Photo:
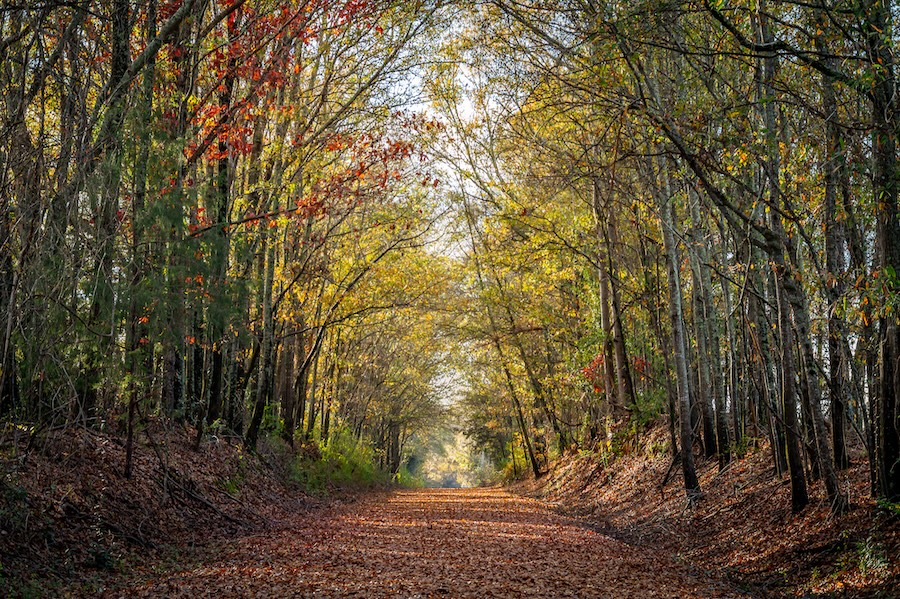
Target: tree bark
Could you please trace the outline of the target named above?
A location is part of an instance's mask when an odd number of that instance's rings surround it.
[[[838,470],[846,469],[849,465],[845,439],[847,401],[851,392],[849,377],[851,356],[844,353],[847,343],[846,328],[842,318],[838,314],[837,305],[845,290],[844,226],[837,213],[837,197],[841,187],[842,174],[845,170],[842,133],[838,121],[838,111],[833,78],[823,73],[821,79],[822,99],[827,139],[827,155],[824,167],[824,209],[823,220],[825,239],[826,295],[830,304],[828,314],[829,394],[831,402],[833,462]],[[822,36],[816,36],[816,48],[822,55],[826,54]],[[819,15],[820,22],[825,15]]]
[[[874,201],[876,222],[876,249],[877,275],[889,296],[886,301],[900,292],[900,223],[898,219],[898,187],[897,138],[900,125],[893,53],[891,3],[886,0],[871,0],[863,4],[866,13],[863,25],[866,37],[868,57],[872,67],[872,106],[873,128],[872,140]],[[878,496],[889,501],[900,500],[900,392],[900,330],[895,313],[882,315],[879,322],[879,335],[881,354],[878,365],[880,369],[878,391],[874,403],[873,417],[875,465],[875,488]]]
[[[607,409],[612,421],[617,422],[624,413],[624,404],[621,400],[616,383],[616,373],[614,369],[613,344],[613,329],[610,311],[610,288],[608,266],[609,262],[606,258],[606,249],[604,227],[606,209],[600,193],[599,183],[595,176],[592,180],[592,204],[598,247],[598,278],[602,339],[604,394],[607,400]]]
[[[606,256],[609,275],[608,280],[610,288],[610,301],[617,381],[620,405],[633,408],[637,405],[635,390],[628,358],[624,330],[621,319],[621,306],[618,281],[614,274],[612,255],[612,248],[618,245],[618,237],[614,215],[608,211],[607,226],[605,230],[606,235],[604,240],[606,248]]]
[[[244,445],[250,450],[255,451],[259,435],[260,428],[269,396],[274,364],[274,320],[272,306],[274,273],[275,269],[276,253],[275,243],[267,228],[264,234],[262,252],[266,255],[264,281],[262,292],[262,333],[260,370],[257,382],[256,398],[250,422],[244,438]]]
[[[689,250],[690,261],[692,268],[692,275],[693,325],[697,348],[696,379],[696,401],[700,409],[703,429],[703,444],[706,457],[716,456],[718,450],[715,423],[715,418],[711,405],[710,394],[713,390],[710,371],[707,331],[704,320],[705,318],[698,262],[695,254]]]
[[[690,413],[691,409],[688,363],[686,353],[687,346],[682,305],[682,297],[677,249],[674,232],[674,200],[669,189],[665,164],[661,160],[658,176],[662,179],[652,186],[657,195],[656,202],[659,213],[667,269],[669,314],[673,335],[674,359],[680,416],[681,461],[686,495],[689,504],[697,501],[702,494],[694,463],[693,452],[693,438]]]
[[[151,59],[143,74],[139,137],[141,145],[135,166],[134,185],[131,220],[132,230],[130,265],[130,291],[129,324],[126,340],[126,377],[128,381],[127,397],[128,409],[126,428],[126,456],[123,475],[127,478],[132,476],[135,417],[143,386],[138,383],[139,367],[144,367],[143,377],[149,377],[150,373],[146,363],[150,357],[143,347],[149,341],[145,338],[146,330],[141,286],[145,259],[143,251],[143,229],[142,222],[147,185],[149,154],[152,132],[151,128],[153,104],[153,92],[155,73],[155,59]],[[156,0],[150,0],[147,9],[147,39],[151,40],[156,37]]]

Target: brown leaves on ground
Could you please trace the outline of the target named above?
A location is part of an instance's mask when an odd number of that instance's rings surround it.
[[[868,498],[866,466],[857,450],[854,467],[840,476],[855,508],[841,517],[831,517],[819,484],[812,483],[813,503],[798,517],[789,513],[789,485],[771,474],[771,455],[764,446],[719,474],[713,461],[699,463],[705,498],[694,508],[686,510],[679,471],[660,489],[672,457],[631,454],[606,465],[592,455],[566,458],[550,474],[519,488],[555,505],[554,509],[588,516],[585,521],[552,514],[542,503],[493,490],[374,493],[355,503],[313,501],[278,481],[278,453],[267,454],[266,463],[231,443],[213,439],[194,451],[192,430],[153,426],[137,449],[134,478],[122,479],[124,448],[118,437],[76,429],[43,435],[32,451],[7,462],[0,490],[0,593],[90,596],[242,596],[427,597],[539,596],[558,597],[730,597],[736,593],[697,572],[747,583],[758,597],[896,597],[900,581],[900,524]]]
[[[107,591],[108,596],[166,596],[267,597],[281,596],[352,597],[600,597],[621,598],[680,597],[736,597],[741,595],[693,574],[655,551],[632,547],[591,530],[579,521],[554,514],[535,500],[519,497],[498,489],[471,490],[421,490],[369,496],[359,502],[332,507],[299,518],[280,531],[244,537],[205,549],[195,566],[148,577]]]
[[[839,474],[844,492],[849,494],[852,510],[838,517],[832,516],[820,481],[808,481],[812,502],[800,515],[791,515],[789,480],[774,476],[770,449],[764,442],[720,473],[715,460],[699,459],[698,468],[704,497],[695,508],[686,509],[680,469],[676,466],[665,487],[660,487],[673,461],[668,453],[652,457],[637,453],[621,457],[606,465],[595,455],[572,456],[556,464],[552,472],[538,480],[518,484],[516,491],[540,498],[564,513],[583,515],[605,533],[630,544],[655,547],[688,563],[753,589],[754,597],[860,597],[900,598],[900,518],[877,508],[869,493],[867,466],[862,447],[854,447],[852,468]],[[666,432],[657,428],[645,440],[647,446],[664,446],[660,439]]]
[[[0,433],[0,455],[15,454],[15,459],[0,461],[0,596],[36,594],[53,597],[60,586],[83,588],[75,593],[90,594],[96,580],[114,576],[137,554],[141,563],[161,560],[177,547],[208,543],[214,539],[266,530],[285,518],[311,509],[317,503],[295,489],[287,488],[259,456],[244,452],[238,444],[213,437],[194,449],[195,430],[153,422],[140,436],[135,449],[133,477],[124,479],[125,446],[119,436],[80,428],[54,430],[37,437],[28,452],[24,450],[27,440],[15,445]],[[267,460],[275,467],[277,454]]]

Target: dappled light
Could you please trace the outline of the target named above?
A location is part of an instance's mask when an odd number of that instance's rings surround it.
[[[203,566],[170,572],[165,579],[121,589],[131,596],[150,596],[174,591],[187,596],[214,587],[224,594],[248,596],[253,594],[381,597],[392,596],[441,597],[529,596],[578,597],[737,597],[671,560],[652,557],[622,543],[596,533],[580,522],[553,514],[538,503],[495,489],[471,490],[422,490],[397,492],[388,497],[328,510],[313,519],[299,519],[285,532],[247,538],[214,553],[214,561]]]
[[[900,580],[900,3],[893,0],[0,0],[0,596],[234,596],[859,597],[896,595]]]

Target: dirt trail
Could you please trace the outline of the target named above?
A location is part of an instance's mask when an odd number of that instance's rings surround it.
[[[742,596],[725,586],[694,575],[668,557],[632,547],[592,531],[581,522],[555,514],[539,503],[498,489],[401,491],[306,514],[284,530],[235,539],[203,550],[194,566],[153,575],[114,591],[110,596],[277,597],[504,597],[723,598]]]

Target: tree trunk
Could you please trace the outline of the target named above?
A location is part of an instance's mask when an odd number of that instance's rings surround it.
[[[205,420],[210,425],[221,417],[223,405],[225,333],[227,329],[230,309],[227,279],[230,245],[230,237],[228,226],[231,201],[232,168],[228,135],[221,135],[218,144],[218,154],[214,203],[210,208],[214,216],[216,225],[211,233],[210,246],[210,285],[214,296],[210,299],[207,316],[211,357],[210,390]],[[237,37],[237,19],[228,19],[228,44],[224,47],[228,57],[226,75],[219,87],[218,99],[224,116],[230,113],[235,83],[235,73],[238,57],[233,55],[231,45]],[[261,152],[260,126],[257,122],[253,138],[254,143],[250,158],[249,187],[254,188],[259,179],[259,156]]]
[[[742,378],[739,374],[739,356],[749,356],[744,353],[739,354],[737,350],[738,342],[735,324],[734,311],[729,283],[725,278],[721,276],[720,283],[723,294],[725,313],[724,317],[727,342],[727,356],[728,390],[727,394],[731,402],[732,427],[735,448],[743,446],[745,420],[744,415],[747,410],[747,404],[741,384]]]
[[[539,464],[529,437],[523,409],[515,387],[514,380],[510,372],[500,339],[498,327],[489,300],[485,300],[485,306],[491,333],[491,339],[501,364],[509,394],[514,407],[516,416],[522,436],[522,439],[526,454],[532,467],[535,478],[540,477],[541,473]],[[466,209],[466,216],[472,247],[472,254],[475,264],[479,288],[483,294],[486,286],[477,248],[477,242],[473,219],[467,204]]]
[[[652,187],[657,195],[656,202],[659,213],[667,269],[669,314],[673,335],[674,359],[680,416],[681,461],[686,495],[689,503],[697,501],[702,494],[694,463],[691,418],[691,404],[688,365],[686,350],[687,343],[685,331],[678,255],[674,232],[674,203],[668,183],[665,163],[660,158],[660,167],[658,176],[663,180]]]
[[[791,493],[792,511],[797,514],[809,503],[801,451],[801,437],[797,413],[797,400],[795,359],[794,352],[795,342],[790,317],[790,307],[786,298],[783,283],[785,266],[782,259],[780,264],[776,261],[776,269],[778,317],[778,325],[780,334],[781,366],[781,409],[784,426],[787,461],[791,482]]]
[[[672,383],[672,377],[674,373],[671,356],[671,340],[662,325],[661,310],[664,305],[660,283],[661,277],[659,271],[659,257],[657,253],[652,266],[645,240],[642,235],[639,240],[639,246],[641,261],[641,267],[644,277],[644,293],[653,300],[646,308],[663,357],[664,367],[663,383],[665,388],[667,401],[670,444],[673,458],[678,456],[678,449],[676,425],[677,415],[676,411],[677,397],[677,392]],[[651,273],[655,270],[656,275],[651,281]]]
[[[782,415],[784,422],[788,467],[790,471],[792,511],[798,514],[809,502],[800,444],[801,436],[797,413],[795,339],[790,316],[790,306],[785,289],[790,272],[785,261],[785,247],[776,247],[769,253],[774,268],[781,359]],[[767,147],[767,159],[765,165],[765,176],[769,204],[772,208],[770,229],[786,243],[787,238],[781,222],[781,215],[777,211],[781,205],[780,190],[780,159],[776,135],[778,124],[775,110],[776,92],[773,84],[777,67],[777,59],[774,53],[767,53],[762,60],[763,75],[759,100],[762,105],[761,112],[763,117]],[[758,11],[762,44],[772,43],[773,36],[764,5],[760,3]]]
[[[11,252],[13,228],[10,209],[5,202],[0,207],[0,313],[5,316],[0,323],[2,327],[2,336],[0,336],[0,415],[12,414],[18,405],[17,361],[13,336],[13,327],[16,320],[15,292],[16,286],[16,279]]]
[[[841,186],[842,173],[845,169],[842,134],[838,121],[838,111],[833,78],[824,74],[821,78],[822,92],[822,101],[827,137],[827,157],[824,165],[824,207],[823,222],[825,239],[826,279],[826,295],[830,304],[828,314],[829,394],[831,403],[833,463],[838,470],[846,469],[849,465],[845,439],[847,399],[850,395],[849,372],[850,356],[844,353],[846,342],[846,328],[842,319],[838,314],[837,305],[845,290],[844,226],[837,214],[837,196]],[[826,54],[822,37],[816,36],[816,48],[822,55]],[[825,15],[818,15],[820,21]]]
[[[135,192],[132,201],[131,223],[132,227],[131,251],[129,324],[126,341],[126,369],[128,408],[126,428],[126,456],[124,468],[125,479],[132,476],[135,416],[138,402],[144,386],[138,383],[139,367],[145,367],[144,376],[150,376],[147,367],[148,353],[143,348],[147,340],[141,287],[145,257],[143,251],[143,233],[142,220],[146,194],[150,143],[152,138],[153,89],[155,74],[155,60],[151,59],[143,74],[139,137],[141,144],[135,166],[134,185]],[[147,9],[147,41],[156,37],[156,0],[150,0]]]
[[[713,391],[710,370],[707,331],[704,322],[704,312],[698,262],[694,253],[689,250],[690,261],[692,268],[692,275],[693,325],[697,348],[697,354],[696,401],[700,409],[703,429],[703,444],[706,457],[710,457],[716,455],[718,451],[714,416],[709,395]]]
[[[610,288],[608,266],[609,262],[606,258],[606,249],[604,227],[605,219],[605,208],[600,194],[599,183],[595,176],[592,180],[592,205],[598,244],[598,278],[602,340],[604,394],[607,400],[607,409],[612,421],[617,422],[625,412],[624,405],[620,400],[616,383],[616,373],[614,369],[613,344],[613,329],[610,311]]]
[[[621,306],[618,281],[614,273],[612,254],[612,248],[618,245],[618,238],[614,215],[611,211],[607,213],[608,217],[605,238],[607,265],[609,274],[608,280],[610,288],[611,311],[614,349],[616,366],[617,384],[620,405],[633,408],[637,406],[637,401],[627,353],[625,334],[621,319]]]
[[[318,384],[319,353],[315,345],[314,348],[315,353],[312,360],[312,373],[310,382],[308,388],[308,409],[307,426],[305,434],[307,440],[312,440],[317,413],[318,401],[317,403]]]
[[[720,328],[717,308],[714,302],[712,280],[710,269],[710,258],[707,248],[711,243],[709,230],[705,228],[699,210],[698,203],[695,201],[691,203],[692,218],[696,224],[696,232],[699,238],[696,246],[700,285],[700,295],[703,312],[703,324],[707,341],[706,346],[706,360],[710,375],[711,390],[713,397],[712,405],[715,421],[716,448],[718,456],[719,469],[722,470],[730,461],[730,444],[726,414],[725,384],[722,370]]]
[[[118,328],[116,298],[113,283],[115,278],[114,267],[118,226],[117,218],[122,172],[122,157],[121,131],[126,109],[124,96],[115,96],[110,98],[100,135],[105,149],[99,168],[100,184],[92,205],[92,218],[95,230],[94,275],[89,314],[87,320],[88,335],[96,336],[94,342],[88,344],[82,373],[81,412],[86,417],[96,416],[98,393],[103,397],[103,408],[108,409],[115,392],[108,377]],[[110,72],[105,89],[113,90],[123,82],[130,60],[130,8],[128,0],[114,0],[111,9],[111,39]]]
[[[272,306],[273,294],[273,284],[276,256],[276,245],[267,229],[263,234],[262,252],[266,255],[262,303],[262,321],[261,364],[257,383],[256,398],[252,415],[244,439],[244,443],[251,451],[255,451],[258,439],[260,428],[269,396],[274,366],[274,322]]]
[[[815,449],[819,462],[818,466],[823,478],[831,508],[833,513],[841,513],[846,509],[847,499],[842,493],[831,456],[821,405],[821,389],[818,376],[818,369],[812,343],[809,310],[804,292],[799,286],[796,278],[792,276],[786,285],[785,290],[791,303],[800,343],[802,361],[805,371],[804,379],[807,389],[811,421],[810,426],[812,430]]]
[[[292,448],[294,444],[296,402],[295,379],[296,381],[295,371],[297,357],[302,350],[302,339],[301,335],[296,335],[283,343],[280,361],[281,365],[281,377],[279,398],[281,405],[282,431],[282,437]]]
[[[517,330],[514,317],[508,303],[504,303],[504,308],[511,330],[511,336],[512,342],[518,353],[523,365],[537,405],[544,414],[551,426],[557,439],[559,453],[562,457],[565,452],[567,442],[565,433],[555,413],[550,407],[545,391],[533,368],[531,361],[525,350]],[[495,281],[502,291],[502,287],[499,277]]]
[[[866,36],[868,57],[874,74],[871,90],[873,123],[872,145],[873,163],[873,184],[876,225],[876,260],[878,271],[874,273],[887,288],[888,300],[900,292],[900,285],[897,281],[900,270],[900,223],[898,219],[898,189],[897,138],[900,121],[893,58],[892,19],[891,4],[885,0],[871,0],[862,5],[867,13],[863,25]],[[873,416],[875,467],[875,489],[878,496],[889,501],[900,501],[900,412],[897,405],[900,400],[900,327],[895,313],[880,317],[879,334],[881,353],[879,363],[879,383],[874,403]]]

